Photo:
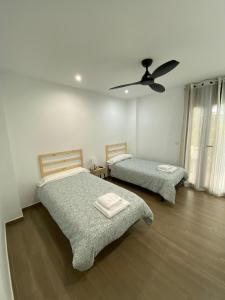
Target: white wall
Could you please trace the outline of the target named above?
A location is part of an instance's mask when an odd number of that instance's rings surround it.
[[[137,146],[136,141],[137,136],[136,133],[136,121],[137,113],[136,109],[137,109],[136,103],[137,105],[136,99],[131,99],[133,100],[128,100],[127,114],[128,118],[127,131],[127,138],[128,148],[128,152],[133,154],[136,155]]]
[[[4,217],[3,221],[7,222],[22,215],[18,194],[17,184],[16,182],[13,165],[12,161],[10,148],[6,122],[4,112],[4,107],[0,98],[0,196],[1,208]],[[2,85],[0,85],[0,94],[2,90]]]
[[[8,300],[13,298],[13,295],[11,285],[11,281],[9,273],[9,269],[7,253],[6,249],[5,226],[5,222],[9,221],[22,215],[22,210],[21,212],[20,206],[17,188],[15,178],[11,157],[8,137],[7,130],[4,113],[4,108],[0,100],[0,299]],[[2,88],[0,85],[0,90]]]
[[[46,81],[36,80],[27,77],[19,76],[8,73],[1,73],[0,78],[3,88],[0,96],[4,99],[6,111],[6,115],[13,158],[22,208],[35,202],[34,197],[35,185],[39,178],[39,171],[37,161],[37,155],[41,153],[52,152],[81,147],[84,151],[84,155],[85,165],[88,166],[88,158],[94,157],[98,158],[98,163],[103,163],[105,158],[104,148],[104,144],[121,142],[127,140],[127,125],[128,121],[127,112],[127,101],[115,99],[108,96],[55,84]]]
[[[148,96],[141,98],[137,100],[137,156],[140,157],[168,163],[176,164],[178,163],[182,124],[184,100],[183,88],[174,88],[166,90],[166,92],[162,94],[153,93]]]

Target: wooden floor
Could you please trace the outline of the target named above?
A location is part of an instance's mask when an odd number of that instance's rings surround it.
[[[18,223],[7,225],[7,238],[11,271],[15,300],[34,300],[38,299],[55,300],[67,300],[124,299],[168,300],[199,299],[225,299],[225,199],[213,197],[202,192],[198,192],[182,187],[178,189],[175,207],[160,201],[160,197],[145,190],[116,182],[142,196],[153,211],[155,218],[154,223],[148,227],[142,220],[134,226],[120,239],[104,249],[97,257],[94,267],[88,271],[82,273],[72,269],[72,255],[70,246],[68,241],[63,235],[42,204],[24,211],[24,220]]]

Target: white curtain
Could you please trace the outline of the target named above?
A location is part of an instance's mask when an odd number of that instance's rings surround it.
[[[183,166],[187,169],[189,176],[189,183],[199,190],[207,190],[211,193],[220,196],[225,195],[225,81],[220,79],[215,80],[208,80],[198,83],[189,85],[185,91],[185,108],[180,161]]]
[[[225,193],[225,79],[219,81],[219,88],[218,107],[216,116],[215,135],[214,152],[213,150],[212,164],[211,173],[209,177],[209,192],[222,197]]]

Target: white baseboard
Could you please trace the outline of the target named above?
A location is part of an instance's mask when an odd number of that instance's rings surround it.
[[[36,204],[40,203],[40,201],[36,201],[38,202],[35,202],[26,206],[22,207],[22,210],[36,205]]]
[[[8,278],[10,286],[10,296],[11,300],[15,300],[12,285],[11,273],[10,269],[8,253],[7,239],[6,236],[6,224],[9,223],[14,222],[18,220],[23,218],[23,211],[21,215],[22,216],[17,217],[13,219],[9,220],[3,225],[4,229],[3,231],[4,237],[3,236],[5,243],[6,259],[6,263],[8,271]],[[40,202],[36,202],[34,203],[23,208],[23,209],[28,208],[34,205],[39,203]]]
[[[11,273],[10,269],[8,253],[7,239],[6,234],[6,224],[12,222],[14,222],[22,218],[23,218],[23,214],[22,212],[21,216],[15,218],[7,221],[7,222],[4,223],[3,228],[4,240],[5,244],[6,258],[6,265],[8,270],[7,270],[8,275],[8,279],[10,286],[10,296],[11,300],[14,300],[14,295],[12,285]]]
[[[10,294],[11,294],[10,296],[12,300],[14,300],[14,295],[12,286],[11,273],[9,264],[8,251],[7,243],[6,232],[6,224],[4,224],[4,233],[3,231],[5,243],[6,257],[6,263],[8,271],[8,277],[10,285]]]
[[[5,224],[13,222],[23,218],[24,217],[22,212],[21,216],[11,219],[6,222],[5,223]]]

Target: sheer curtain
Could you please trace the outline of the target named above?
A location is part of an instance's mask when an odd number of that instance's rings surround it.
[[[180,163],[187,169],[189,176],[189,184],[200,190],[207,190],[211,193],[220,196],[225,195],[225,81],[220,79],[216,80],[205,80],[205,81],[187,86],[185,92],[185,108],[182,139]]]
[[[215,139],[213,155],[212,160],[212,164],[211,173],[209,177],[209,192],[222,197],[225,193],[225,78],[221,82],[219,79],[219,92],[218,107],[216,116],[215,133]]]

